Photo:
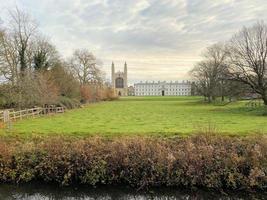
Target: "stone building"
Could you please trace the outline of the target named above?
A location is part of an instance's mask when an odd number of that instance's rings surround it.
[[[134,93],[135,91],[133,86],[129,86],[128,89],[128,96],[134,96],[136,94]]]
[[[159,82],[152,81],[154,82],[142,82],[134,84],[135,94],[135,96],[187,96],[191,95],[191,84],[189,81],[185,81],[179,82],[178,81],[172,82],[174,81],[169,82],[163,81],[164,82],[157,81]]]
[[[112,87],[113,87],[115,91],[118,96],[127,96],[128,94],[128,90],[127,73],[127,63],[125,62],[124,66],[124,70],[123,72],[119,71],[115,72],[115,67],[113,61],[112,63],[111,69],[111,73]]]

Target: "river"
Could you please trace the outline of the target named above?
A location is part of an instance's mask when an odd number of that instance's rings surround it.
[[[174,189],[175,188],[155,188],[151,190],[146,191],[137,191],[128,187],[118,186],[112,186],[99,187],[95,188],[82,186],[76,187],[58,187],[52,184],[45,184],[34,183],[30,184],[25,184],[20,186],[4,184],[0,185],[0,200],[55,200],[101,200],[143,200],[147,199],[164,200],[207,200],[211,199],[226,200],[245,200],[258,199],[260,200],[267,199],[267,194],[261,193],[240,193],[242,192],[234,193],[226,194],[226,193],[198,190],[194,191]]]

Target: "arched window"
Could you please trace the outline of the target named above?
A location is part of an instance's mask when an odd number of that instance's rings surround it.
[[[124,88],[123,80],[124,79],[120,77],[116,79],[115,84],[116,88]]]

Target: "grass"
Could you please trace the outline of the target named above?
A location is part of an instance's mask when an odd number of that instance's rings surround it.
[[[263,116],[263,109],[254,109],[245,107],[245,102],[238,102],[229,104],[225,106],[213,105],[206,104],[202,102],[200,97],[125,97],[117,101],[100,103],[88,105],[80,109],[70,110],[63,114],[19,121],[12,124],[11,133],[26,136],[34,134],[43,135],[59,134],[80,136],[97,135],[109,136],[134,135],[138,134],[143,135],[169,136],[178,135],[184,135],[207,130],[218,131],[225,134],[232,134],[245,135],[249,133],[267,133],[267,116]]]

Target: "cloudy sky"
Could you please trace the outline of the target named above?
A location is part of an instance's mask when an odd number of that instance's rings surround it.
[[[114,61],[116,68],[122,70],[124,61],[128,62],[129,79],[131,83],[142,80],[181,80],[189,78],[187,73],[200,58],[201,51],[207,46],[218,41],[224,41],[228,39],[243,26],[249,26],[259,20],[267,21],[267,0],[41,0],[0,0],[0,5],[1,11],[0,16],[3,20],[5,17],[6,10],[16,5],[30,13],[38,22],[41,30],[57,47],[62,56],[66,57],[70,56],[73,50],[79,48],[86,48],[93,52],[97,57],[103,61],[103,67],[109,79],[111,62]]]

